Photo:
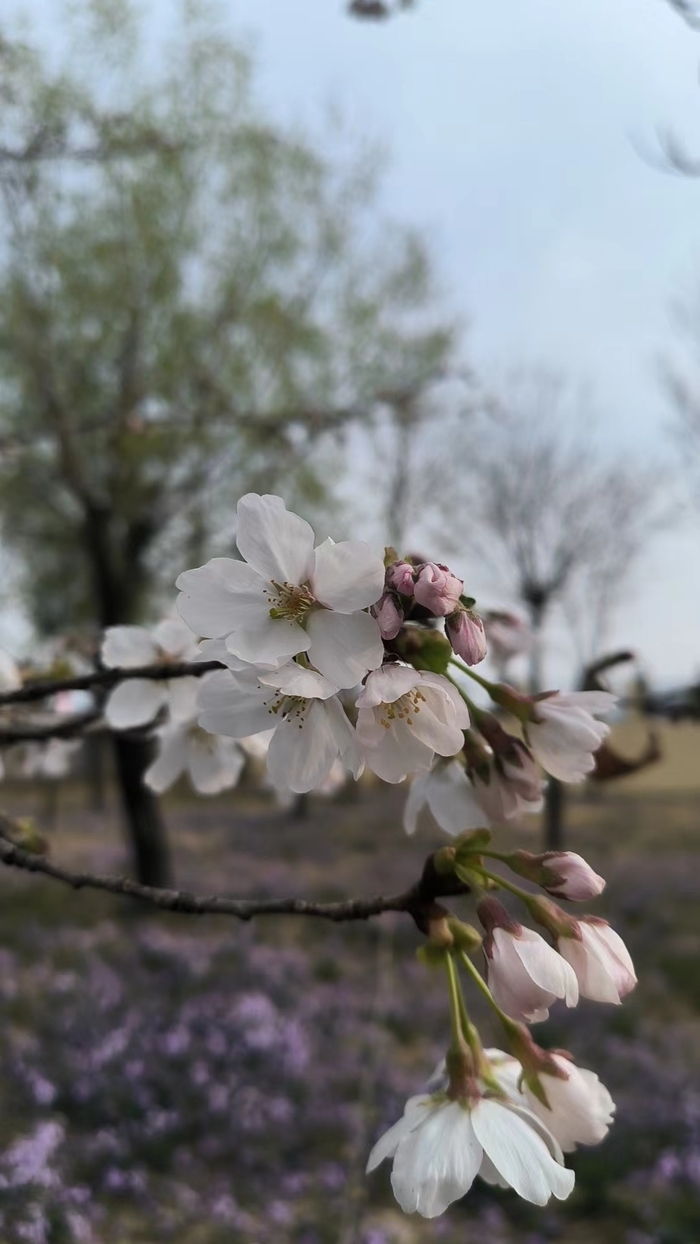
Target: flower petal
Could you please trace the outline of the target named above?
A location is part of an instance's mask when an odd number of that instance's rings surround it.
[[[406,1104],[403,1117],[390,1127],[377,1141],[370,1152],[366,1167],[366,1173],[371,1173],[385,1158],[394,1156],[399,1143],[411,1131],[420,1125],[426,1116],[435,1107],[432,1099],[423,1094],[409,1099]]]
[[[260,683],[276,689],[286,695],[311,699],[318,699],[325,700],[334,695],[337,688],[321,675],[314,670],[310,670],[292,661],[275,671],[259,672],[258,677]]]
[[[338,746],[323,703],[319,701],[311,701],[305,711],[301,723],[293,718],[280,721],[270,744],[267,760],[268,771],[271,779],[276,786],[285,787],[297,793],[309,792],[323,780],[338,754]]]
[[[440,827],[448,834],[455,836],[469,829],[484,827],[489,821],[474,794],[474,790],[462,766],[456,760],[446,765],[441,765],[432,771],[427,780],[426,797],[429,809]]]
[[[179,614],[196,635],[212,638],[225,637],[235,629],[254,628],[260,619],[269,617],[269,607],[265,593],[267,582],[247,563],[230,558],[213,558],[203,566],[182,572],[175,581],[180,593],[176,603]]]
[[[129,679],[112,690],[107,699],[104,710],[104,715],[109,725],[115,729],[128,729],[147,724],[155,717],[161,708],[167,703],[168,693],[166,684],[146,679]]]
[[[171,720],[175,722],[182,722],[196,719],[198,712],[198,701],[201,679],[194,676],[170,679],[167,683],[167,703]]]
[[[171,787],[185,769],[188,755],[186,730],[182,726],[175,727],[167,726],[158,731],[158,756],[144,773],[144,783],[156,793],[162,793]]]
[[[231,739],[204,739],[196,734],[191,734],[189,739],[188,756],[188,767],[193,787],[200,793],[212,795],[235,786],[245,763],[244,754]]]
[[[418,1212],[425,1217],[432,1218],[442,1214],[451,1203],[465,1195],[477,1174],[482,1161],[482,1147],[474,1133],[471,1112],[455,1101],[436,1109],[398,1145],[392,1172],[392,1188],[401,1207],[405,1212]]]
[[[308,650],[311,642],[310,638],[298,623],[289,619],[274,619],[269,617],[269,613],[264,613],[257,617],[254,625],[236,628],[226,638],[226,646],[233,655],[250,664],[257,664],[271,668],[275,668],[296,654]]]
[[[408,836],[413,836],[416,830],[419,814],[427,802],[426,789],[430,774],[416,776],[412,781],[404,808],[403,817],[403,827]]]
[[[243,738],[269,729],[276,719],[271,712],[269,704],[274,697],[271,691],[261,687],[256,677],[243,674],[237,678],[227,670],[214,671],[206,678],[199,695],[199,723],[205,730],[235,738]]]
[[[308,651],[309,661],[339,689],[354,687],[363,679],[369,670],[374,670],[383,662],[384,650],[378,623],[368,614],[361,612],[345,614],[323,609],[310,614],[307,625],[307,631],[311,642]]]
[[[349,614],[370,606],[376,602],[383,593],[385,572],[383,559],[364,542],[355,539],[335,544],[330,538],[315,550],[315,565],[311,581],[312,592],[320,603],[340,613]]]
[[[111,668],[134,668],[155,662],[159,656],[158,644],[150,631],[141,626],[124,626],[106,628],[101,649],[101,658],[104,665]]]
[[[361,709],[377,707],[382,704],[394,702],[404,694],[420,684],[421,680],[419,673],[411,667],[397,664],[386,664],[370,673],[363,689],[356,701],[356,706]]]
[[[153,630],[153,636],[160,648],[170,656],[185,661],[196,659],[198,650],[196,637],[189,626],[179,617],[169,617],[162,620]]]
[[[565,1199],[574,1187],[574,1174],[554,1160],[541,1137],[516,1112],[488,1099],[481,1099],[472,1114],[474,1131],[485,1152],[503,1179],[524,1199],[539,1205],[547,1204],[552,1193],[559,1199]]]
[[[237,528],[236,541],[242,556],[265,580],[298,585],[307,581],[314,570],[314,533],[309,524],[299,516],[287,510],[281,498],[269,494],[263,495],[248,493],[239,500],[237,508]]]
[[[218,660],[231,670],[236,672],[248,669],[250,664],[230,653],[223,638],[205,639],[198,644],[202,660]]]

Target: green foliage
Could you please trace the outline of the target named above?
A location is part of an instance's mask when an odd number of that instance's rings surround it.
[[[452,329],[433,322],[431,270],[421,241],[399,229],[375,237],[369,218],[375,170],[367,153],[343,165],[304,137],[272,124],[256,110],[251,93],[251,66],[207,8],[190,4],[155,63],[135,1],[114,6],[87,2],[73,7],[73,54],[57,75],[42,54],[6,37],[0,41],[0,184],[5,244],[0,256],[0,516],[4,538],[25,563],[24,586],[35,623],[47,632],[82,619],[111,623],[137,617],[152,582],[171,585],[177,569],[232,547],[232,505],[245,489],[277,490],[307,511],[331,505],[345,429],[355,420],[370,418],[380,392],[420,383],[444,366],[452,344]],[[224,527],[227,542],[217,549],[213,534]]]

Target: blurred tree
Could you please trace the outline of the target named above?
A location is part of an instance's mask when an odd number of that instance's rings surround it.
[[[495,394],[480,424],[469,431],[470,449],[466,479],[476,548],[509,593],[527,609],[533,633],[529,681],[532,693],[544,689],[543,646],[545,629],[555,605],[566,610],[574,630],[589,632],[583,662],[599,653],[611,612],[627,587],[635,562],[662,521],[657,474],[595,446],[595,420],[582,396],[561,377],[540,369],[515,372]]]
[[[615,458],[595,447],[592,414],[577,392],[559,376],[537,369],[514,373],[490,402],[480,428],[470,428],[470,471],[465,479],[469,492],[462,505],[469,508],[475,547],[491,570],[501,575],[504,586],[527,610],[532,630],[529,682],[532,695],[544,690],[543,653],[546,628],[555,606],[561,606],[575,634],[589,634],[581,656],[586,665],[600,649],[611,612],[622,596],[638,558],[666,516],[659,503],[658,475],[623,458]],[[563,793],[560,782],[549,779],[544,814],[545,849],[560,850],[563,842]]]
[[[84,3],[74,15],[72,55],[57,73],[52,58],[6,37],[0,44],[0,187],[4,229],[0,261],[0,519],[5,540],[20,558],[26,604],[39,631],[51,632],[80,621],[102,627],[136,620],[180,568],[232,547],[232,504],[245,489],[282,489],[288,502],[309,510],[332,499],[334,454],[348,424],[372,417],[377,392],[402,385],[409,361],[411,383],[443,366],[453,344],[453,329],[434,320],[429,263],[419,239],[399,229],[373,234],[369,218],[377,162],[367,155],[333,162],[308,140],[265,121],[251,103],[251,66],[206,7],[187,5],[170,42],[154,45],[132,2]],[[132,828],[138,872],[142,879],[161,884],[168,867],[156,803],[139,782],[145,759],[141,743],[121,737],[115,745],[122,792]],[[224,546],[215,547],[222,526],[227,528]]]

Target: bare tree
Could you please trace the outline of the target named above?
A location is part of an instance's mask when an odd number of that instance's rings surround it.
[[[657,480],[650,471],[597,448],[592,433],[594,422],[585,394],[554,373],[534,369],[511,374],[485,413],[477,430],[470,431],[471,450],[466,484],[471,526],[476,526],[476,548],[490,568],[528,612],[533,634],[529,685],[534,693],[544,688],[543,645],[545,628],[555,607],[575,607],[577,615],[585,615],[594,638],[591,645],[600,650],[604,628],[629,581],[630,572],[660,520]]]

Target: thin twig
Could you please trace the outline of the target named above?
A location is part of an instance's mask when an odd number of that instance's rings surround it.
[[[187,891],[159,888],[141,884],[127,877],[72,871],[55,864],[44,856],[27,851],[12,840],[12,835],[23,831],[8,818],[0,815],[0,863],[33,873],[41,874],[75,889],[92,889],[137,898],[163,910],[193,915],[217,914],[230,916],[245,921],[255,916],[270,915],[308,916],[338,922],[366,920],[386,912],[401,911],[410,914],[421,928],[425,927],[426,919],[436,911],[435,899],[444,895],[466,893],[469,889],[451,877],[443,877],[434,869],[432,856],[428,857],[420,882],[400,894],[324,902],[299,898],[237,898],[220,895],[199,896]]]
[[[71,676],[59,679],[45,679],[28,682],[18,689],[0,694],[0,706],[37,701],[65,691],[78,690],[89,690],[95,687],[109,687],[132,678],[160,681],[189,676],[200,676],[209,671],[225,668],[218,660],[152,664],[138,667],[101,669],[92,671],[88,674]]]

